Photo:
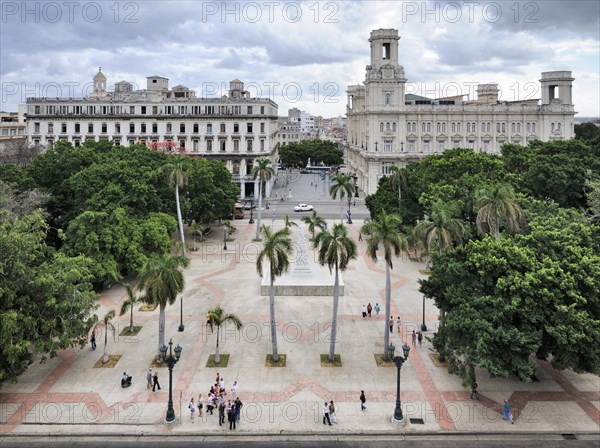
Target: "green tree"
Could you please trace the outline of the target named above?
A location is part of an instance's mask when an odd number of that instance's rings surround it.
[[[182,249],[182,255],[186,258],[186,250],[185,239],[179,194],[179,189],[185,187],[188,183],[188,177],[187,173],[189,169],[189,165],[186,159],[180,158],[172,163],[167,163],[161,167],[161,171],[167,175],[169,185],[175,188],[175,195],[178,221],[180,233]]]
[[[134,292],[133,288],[127,283],[123,283],[124,288],[125,287],[127,295],[127,299],[122,303],[119,316],[123,316],[129,309],[130,313],[130,324],[129,328],[130,334],[134,332],[133,312],[134,306],[138,303],[142,301]]]
[[[323,230],[326,226],[326,220],[319,216],[315,210],[313,210],[311,215],[302,217],[300,220],[308,226],[308,230],[312,236],[313,241],[315,237],[315,230],[318,228]]]
[[[177,295],[181,293],[185,288],[185,279],[183,273],[180,268],[188,267],[190,262],[188,258],[181,256],[169,254],[151,256],[141,269],[137,282],[140,289],[144,294],[142,300],[149,304],[158,304],[159,308],[159,332],[157,352],[160,357],[160,348],[164,345],[165,321],[165,310],[167,305],[171,305],[176,301]]]
[[[499,239],[501,223],[511,232],[518,232],[524,220],[523,212],[516,200],[516,195],[512,186],[505,184],[497,184],[489,188],[483,188],[477,191],[475,196],[476,200],[476,207],[478,211],[476,223],[480,234],[489,233],[493,235],[496,241]]]
[[[391,166],[390,169],[391,174],[390,177],[390,183],[392,188],[398,191],[398,207],[400,210],[401,206],[402,194],[402,189],[407,187],[407,177],[406,170],[401,168],[397,166]]]
[[[293,221],[290,220],[288,215],[286,215],[284,219],[284,227],[292,229],[290,228],[294,227],[298,227],[298,224]]]
[[[220,362],[219,342],[221,327],[230,322],[235,326],[236,330],[240,331],[243,325],[242,322],[237,315],[230,313],[225,312],[222,307],[219,306],[210,310],[209,310],[208,314],[213,323],[217,327],[216,350],[214,360],[215,364],[219,364]]]
[[[322,230],[315,237],[313,243],[313,247],[318,249],[318,260],[321,265],[328,265],[330,272],[335,269],[335,276],[333,294],[333,306],[332,329],[330,342],[329,361],[333,363],[335,355],[335,343],[337,336],[337,317],[339,298],[339,271],[346,271],[349,262],[357,257],[357,245],[348,235],[347,228],[342,224],[337,224],[333,226],[332,231]]]
[[[335,200],[338,196],[340,200],[340,208],[342,224],[344,219],[343,214],[343,201],[346,196],[347,200],[347,207],[348,216],[350,216],[350,206],[352,198],[355,192],[355,187],[353,182],[353,178],[349,175],[341,173],[339,173],[332,177],[332,184],[330,188],[330,196]]]
[[[389,215],[383,210],[376,219],[370,219],[365,222],[361,229],[361,233],[369,236],[367,239],[367,255],[375,262],[378,260],[377,251],[380,245],[383,247],[383,255],[386,265],[386,278],[385,291],[386,295],[385,312],[386,316],[384,332],[384,359],[389,361],[389,328],[388,323],[390,318],[391,296],[391,271],[393,268],[392,258],[399,256],[402,250],[408,250],[407,238],[399,230],[402,221],[398,215]]]
[[[463,221],[455,217],[458,213],[458,207],[454,202],[447,203],[437,200],[432,207],[430,218],[422,221],[416,226],[413,231],[416,238],[422,242],[428,253],[430,253],[434,250],[442,251],[447,248],[453,247],[455,243],[461,243],[468,235],[468,228]]]
[[[270,326],[272,346],[272,360],[276,363],[279,359],[277,341],[275,307],[275,279],[288,271],[290,267],[290,262],[289,258],[293,248],[289,228],[285,227],[278,231],[272,232],[270,228],[263,225],[261,231],[264,238],[263,243],[263,247],[257,259],[257,271],[259,276],[263,276],[265,262],[269,262],[269,269],[270,291],[269,298]]]
[[[274,170],[271,166],[271,161],[267,159],[257,159],[256,164],[252,170],[252,176],[254,180],[258,180],[259,189],[258,190],[258,203],[256,235],[255,239],[260,241],[260,227],[262,207],[262,202],[263,190],[262,192],[263,183],[268,182],[272,178],[274,174]]]
[[[110,310],[104,315],[102,319],[94,325],[93,330],[95,333],[104,332],[104,348],[102,362],[104,364],[109,362],[109,356],[107,350],[108,336],[109,330],[113,335],[113,340],[115,336],[115,328],[111,321],[115,316],[115,310]]]

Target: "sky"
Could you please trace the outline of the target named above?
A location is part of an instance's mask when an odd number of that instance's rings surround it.
[[[231,79],[241,79],[253,96],[269,97],[279,105],[279,115],[286,115],[289,108],[296,107],[312,114],[333,117],[346,114],[347,86],[363,83],[370,56],[369,36],[371,31],[380,28],[393,28],[399,30],[399,61],[408,80],[406,92],[435,98],[463,93],[475,99],[475,86],[480,83],[499,83],[501,100],[541,98],[539,80],[543,71],[568,70],[574,74],[573,101],[579,117],[600,117],[600,2],[595,1],[312,1],[84,1],[0,1],[0,57],[1,111],[14,111],[30,96],[81,97],[89,93],[93,77],[101,66],[111,91],[115,82],[125,80],[145,89],[147,76],[158,75],[169,78],[170,87],[181,84],[193,89],[199,97],[218,97],[226,93]]]

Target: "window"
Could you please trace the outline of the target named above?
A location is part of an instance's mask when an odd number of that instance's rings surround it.
[[[504,133],[506,132],[506,123],[502,122],[504,123],[501,123],[501,132]]]
[[[239,133],[239,125],[238,123],[234,123],[233,128],[233,132],[235,133]]]
[[[158,106],[152,106],[153,114],[156,115],[158,114]]]
[[[185,143],[186,143],[185,139],[180,139],[179,143],[180,149],[185,149]]]
[[[526,124],[526,132],[529,133],[531,132],[531,124],[532,123],[528,122]]]
[[[131,114],[135,114],[135,106],[130,106],[129,109],[129,113]]]
[[[392,152],[392,141],[390,140],[384,140],[384,145],[383,152],[389,153]]]
[[[135,125],[134,123],[130,123],[129,127],[129,131],[131,134],[135,133]]]
[[[167,134],[171,134],[172,132],[172,123],[167,123],[166,128],[166,132]]]
[[[441,133],[441,122],[437,122],[436,125],[436,129],[437,133]]]
[[[384,98],[384,101],[385,105],[390,105],[391,103],[391,96],[390,94],[386,94]]]
[[[392,125],[392,131],[395,132],[397,131],[397,126],[396,122],[393,122]]]
[[[263,135],[265,132],[265,123],[260,123],[260,131]]]
[[[260,141],[260,151],[265,151],[265,141],[266,140],[262,139]]]
[[[488,140],[484,140],[483,143],[483,148],[485,152],[489,152],[490,150],[490,141]]]
[[[206,148],[207,152],[211,152],[212,150],[212,139],[210,139],[206,141]]]
[[[456,132],[456,122],[452,122],[451,125],[451,132],[454,133]]]
[[[65,123],[61,123],[61,133],[66,133],[67,131],[67,124]]]
[[[429,152],[430,150],[430,141],[428,140],[424,140],[423,143],[423,152]]]
[[[220,126],[220,133],[225,133],[226,131],[226,125],[225,123],[221,123]]]
[[[141,123],[141,133],[146,133],[146,123]]]
[[[48,123],[48,133],[52,133],[54,132],[53,129],[53,123]]]
[[[536,124],[534,121],[532,124],[532,133],[535,133],[536,131]]]
[[[207,128],[206,133],[208,134],[212,134],[212,123],[207,123]]]
[[[496,128],[496,132],[499,133],[501,132],[501,124],[498,122],[497,121]]]
[[[390,162],[382,162],[381,167],[381,171],[382,175],[387,175],[391,174],[390,169],[391,165],[392,166],[394,165]]]
[[[438,141],[438,150],[439,152],[443,152],[445,149],[445,142],[443,141]]]
[[[237,139],[233,141],[233,148],[234,152],[239,152],[239,139],[238,141]]]
[[[186,127],[185,123],[180,123],[180,127],[179,132],[181,133],[185,133],[186,131]]]
[[[250,115],[253,113],[253,107],[251,106],[247,106],[247,114]]]
[[[35,106],[34,109],[34,113],[36,114],[40,114],[40,106]]]
[[[152,133],[156,133],[158,132],[158,128],[157,123],[153,123],[152,126]]]
[[[146,106],[141,106],[141,114],[146,114]]]
[[[422,122],[421,131],[423,133],[427,132],[426,131],[426,123],[424,122]]]
[[[431,122],[427,122],[426,124],[427,132],[431,132]]]
[[[442,133],[445,133],[446,131],[446,122],[443,122],[442,125]]]
[[[80,123],[75,123],[74,130],[75,133],[79,133],[81,132],[80,129]]]
[[[475,149],[475,141],[473,140],[469,140],[468,143],[468,148],[471,149]]]
[[[512,123],[511,124],[511,132],[514,133],[516,132],[516,126],[514,122]]]
[[[88,133],[93,133],[94,131],[94,124],[92,123],[88,123]]]
[[[198,133],[199,131],[199,127],[198,123],[194,123],[193,126],[193,133]]]
[[[379,128],[380,132],[383,132],[384,130],[384,123],[382,122],[380,122],[380,124]]]
[[[101,132],[104,134],[108,133],[107,132],[107,125],[106,123],[102,123],[101,126]]]
[[[408,122],[406,124],[406,132],[409,133],[411,132],[411,124],[412,123]]]
[[[120,134],[121,130],[120,127],[120,123],[116,122],[118,123],[115,123],[115,132],[116,134]]]
[[[74,146],[76,147],[80,147],[80,141],[81,140],[77,139],[75,140],[74,141]]]
[[[247,133],[252,133],[253,131],[253,123],[247,123]]]
[[[193,142],[193,151],[198,151],[198,143],[199,143],[197,139],[194,139]]]
[[[386,125],[386,131],[390,131],[391,130],[391,126],[390,122],[387,122]]]
[[[453,148],[459,148],[460,146],[460,140],[453,140]]]
[[[221,139],[219,140],[220,150],[221,152],[225,152],[226,150],[226,141],[225,139]]]
[[[263,106],[261,106],[260,110],[260,114],[263,115],[265,114],[265,107]]]
[[[250,152],[252,151],[252,140],[250,139],[248,140],[247,141],[247,151]]]

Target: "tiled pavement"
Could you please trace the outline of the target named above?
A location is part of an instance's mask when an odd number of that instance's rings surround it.
[[[259,246],[251,241],[254,227],[242,221],[227,252],[223,252],[218,229],[191,254],[193,264],[186,270],[187,288],[183,298],[185,332],[178,333],[180,301],[167,309],[166,335],[184,347],[181,359],[173,370],[175,411],[183,417],[173,428],[162,425],[168,397],[168,369],[159,368],[162,391],[147,391],[144,376],[157,349],[157,312],[134,312],[135,323],[144,327],[137,337],[109,339],[108,353],[123,355],[114,369],[93,368],[103,351],[103,336],[98,334],[98,350],[66,350],[45,364],[34,363],[16,384],[4,384],[0,392],[0,433],[13,434],[195,433],[199,431],[228,432],[228,427],[219,427],[216,414],[191,421],[186,407],[190,396],[207,390],[218,370],[224,377],[228,388],[235,379],[240,385],[239,395],[244,404],[239,432],[247,434],[312,433],[327,432],[346,434],[353,432],[390,433],[556,431],[598,431],[600,424],[600,382],[597,376],[554,371],[547,362],[538,362],[538,383],[523,384],[514,379],[492,379],[484,372],[478,372],[481,400],[474,403],[457,378],[431,362],[429,341],[413,349],[402,370],[402,404],[406,417],[423,419],[423,424],[410,422],[403,427],[391,422],[395,402],[396,368],[377,368],[373,354],[382,352],[384,317],[367,319],[360,317],[360,306],[367,302],[384,304],[385,269],[381,259],[377,264],[364,256],[365,242],[359,243],[361,255],[344,274],[347,294],[340,299],[336,351],[342,356],[343,368],[320,367],[319,355],[328,352],[331,311],[331,297],[276,297],[279,352],[288,355],[287,368],[265,368],[265,355],[270,352],[268,298],[260,296],[260,281],[254,264]],[[399,347],[421,323],[422,301],[417,282],[423,265],[403,257],[395,261],[392,282],[393,295],[391,315],[402,315],[402,339],[395,331],[390,338]],[[221,352],[231,355],[227,368],[206,368],[207,357],[215,351],[215,336],[204,326],[206,310],[218,304],[239,316],[246,325],[240,334],[226,327],[220,342]],[[125,296],[123,288],[116,286],[102,294],[100,314],[111,308],[118,311]],[[327,428],[321,424],[321,407],[324,400],[337,402],[339,424]],[[501,419],[501,404],[508,397],[513,406],[515,422],[513,426]],[[428,301],[426,319],[430,331],[437,325],[437,309]],[[119,381],[123,369],[135,377],[131,388],[121,389]],[[367,395],[367,410],[361,413],[357,398],[362,388]],[[119,330],[128,324],[128,315],[117,319]],[[355,222],[350,231],[357,239],[359,222]]]

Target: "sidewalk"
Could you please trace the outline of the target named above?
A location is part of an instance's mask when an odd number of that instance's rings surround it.
[[[183,300],[185,332],[178,332],[181,299],[167,309],[166,338],[183,347],[182,356],[173,371],[173,395],[176,414],[182,418],[173,428],[162,425],[168,402],[168,368],[158,368],[162,390],[153,393],[146,388],[145,374],[158,348],[158,310],[147,312],[134,311],[135,324],[144,326],[138,336],[109,340],[107,353],[123,355],[114,368],[93,368],[103,352],[104,337],[97,334],[98,350],[66,350],[42,366],[35,361],[16,384],[5,383],[0,391],[0,434],[193,434],[210,428],[212,434],[228,433],[228,425],[219,427],[217,414],[191,420],[187,405],[191,396],[205,395],[218,372],[224,377],[228,392],[235,379],[239,384],[239,395],[244,405],[238,435],[350,433],[395,434],[544,432],[597,432],[600,426],[600,382],[597,376],[554,371],[546,362],[538,362],[538,382],[526,384],[513,379],[491,379],[484,371],[477,372],[481,401],[472,401],[458,378],[432,363],[429,340],[413,348],[401,372],[401,397],[406,426],[392,423],[396,394],[396,367],[377,367],[373,354],[383,353],[385,269],[381,260],[376,264],[364,256],[366,242],[359,242],[360,255],[343,275],[346,293],[339,302],[337,354],[341,355],[343,367],[321,367],[319,355],[328,353],[332,297],[276,297],[279,353],[287,355],[287,368],[265,368],[265,356],[271,352],[268,298],[260,295],[260,281],[255,264],[259,243],[252,243],[255,226],[234,222],[238,229],[227,252],[222,252],[221,232],[214,232],[191,254],[192,264],[185,272],[187,285]],[[422,323],[422,297],[417,290],[423,264],[403,258],[395,260],[392,282],[392,316],[402,316],[402,333],[393,332],[391,339],[398,349]],[[224,327],[220,341],[220,353],[231,355],[227,368],[206,368],[208,357],[215,352],[216,335],[205,327],[206,310],[218,305],[235,314],[246,324],[240,333]],[[99,315],[112,308],[118,311],[127,294],[119,284],[103,293]],[[322,404],[331,400],[335,401],[339,423],[330,427],[322,425]],[[436,329],[438,312],[430,301],[426,302],[427,337]],[[363,319],[359,309],[368,302],[382,305],[381,317]],[[515,425],[502,420],[502,402],[506,397],[512,403]],[[125,390],[119,386],[123,370],[133,376],[133,385]],[[117,334],[128,325],[129,315],[115,319]],[[365,390],[367,410],[361,412],[358,398],[361,390]],[[360,221],[349,229],[357,241]]]

